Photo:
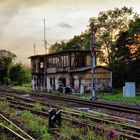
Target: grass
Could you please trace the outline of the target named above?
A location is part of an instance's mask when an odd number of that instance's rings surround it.
[[[41,105],[37,102],[35,105],[34,109],[38,110],[36,111],[41,111],[42,109]]]
[[[9,106],[8,102],[4,101],[0,101],[0,110],[4,110],[8,108],[9,108]]]
[[[75,96],[86,99],[90,99],[91,98],[91,94],[87,93],[82,93],[84,94],[78,93],[74,93],[76,94],[72,94]]]
[[[116,92],[112,93],[96,93],[97,97],[97,99],[101,99],[111,101],[122,102],[127,103],[131,103],[140,104],[140,95],[138,95],[135,97],[123,97],[123,93],[121,92]],[[84,94],[77,93],[73,95],[75,96],[86,99],[90,99],[91,98],[91,94],[84,93]]]
[[[27,131],[29,132],[29,131],[33,133],[36,133],[37,135],[41,135],[42,140],[50,140],[50,134],[49,134],[47,129],[47,125],[44,121],[44,119],[39,116],[36,116],[36,117],[29,111],[24,111],[21,117],[21,120],[24,121],[24,125]]]
[[[128,97],[130,98],[126,97],[123,97],[123,94],[119,92],[118,93],[114,93],[110,94],[109,93],[99,94],[97,96],[98,99],[101,99],[111,101],[123,102],[128,103],[133,103],[140,104],[140,96],[138,95],[135,97]]]
[[[12,110],[10,111],[12,112],[8,111],[9,114],[14,114],[9,117],[15,120],[15,118],[22,129],[26,131],[28,134],[32,135],[35,139],[46,140],[50,140],[54,138],[52,134],[49,133],[48,128],[48,122],[47,118],[32,114],[30,111],[23,111],[20,115],[16,116],[15,115],[16,110]],[[73,140],[79,140],[77,139],[84,140],[107,140],[106,137],[106,132],[98,133],[93,129],[89,127],[81,126],[74,125],[72,122],[69,122],[69,124],[62,123],[62,125],[60,129],[59,127],[59,132],[69,137]],[[108,128],[107,130],[111,131],[110,132],[115,129],[116,128],[120,128],[119,124],[117,124],[113,127],[114,129],[112,129],[112,126],[108,126]],[[81,112],[81,117],[86,117],[87,114]],[[58,137],[60,138],[56,138],[56,140],[61,140],[64,138]],[[4,111],[8,109],[6,107],[6,109]],[[7,106],[7,103],[3,103],[6,104]],[[38,108],[38,105],[37,106]]]
[[[20,85],[16,86],[13,86],[12,89],[20,90],[28,92],[31,92],[32,91],[31,87],[23,86],[18,86]]]
[[[83,119],[86,118],[86,112],[80,112],[81,119],[82,117]]]

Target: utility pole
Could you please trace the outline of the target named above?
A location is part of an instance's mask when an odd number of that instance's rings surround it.
[[[94,43],[95,45],[95,39],[94,41],[95,34],[98,28],[107,27],[109,26],[105,24],[99,24],[95,25],[94,23],[91,23],[90,28],[91,35],[90,36],[90,42],[91,56],[91,86],[92,90],[91,88],[92,96],[91,100],[96,100],[97,98],[95,92],[95,81],[94,83],[95,79],[94,75],[95,61],[95,54],[96,56],[95,52],[95,48]]]
[[[95,80],[94,75],[95,61],[95,55],[94,48],[95,50],[94,46],[95,48],[94,43],[95,43],[94,38],[95,32],[96,34],[97,27],[94,26],[94,24],[91,24],[90,30],[91,32],[90,38],[90,42],[91,56],[91,88],[92,96],[91,100],[96,100],[95,87],[95,85],[94,78]]]
[[[46,22],[45,24],[45,19],[43,20],[44,22],[44,45],[46,53],[45,51],[46,55],[48,53],[47,48],[46,34],[46,26],[45,28],[46,24],[45,26]],[[46,82],[47,76],[45,69],[45,66],[46,68],[45,62],[43,62],[44,64],[43,63],[44,67],[44,76],[43,85],[44,91],[46,89],[47,85],[47,80]]]
[[[46,28],[45,25],[46,27],[45,23],[46,25],[45,20],[44,18],[44,45],[46,52],[47,55],[47,47],[46,34]]]

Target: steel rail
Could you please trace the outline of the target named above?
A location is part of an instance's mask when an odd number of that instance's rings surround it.
[[[104,130],[105,132],[105,128],[102,126],[100,125],[102,124],[92,125],[91,122],[87,123],[87,121],[83,121],[80,119],[79,118],[75,119],[75,118],[68,115],[63,115],[62,118],[63,119],[67,121],[72,121],[70,122],[76,123],[80,125],[89,126],[96,129],[100,130]],[[15,105],[9,105],[12,107],[24,110],[26,110],[30,111],[35,114],[45,116],[43,117],[48,117],[48,113],[41,111],[37,111],[33,109],[26,107]],[[132,136],[133,131],[132,133],[131,131],[131,135],[124,133],[128,131],[123,130],[125,131],[120,132],[121,131],[116,131],[119,132],[121,136],[124,137],[125,137],[131,140],[139,140],[139,135],[138,133],[138,137],[134,136]]]
[[[25,109],[31,111],[31,112],[36,114],[46,116],[44,117],[48,116],[48,113],[47,113],[40,111],[36,111],[32,108],[27,108],[27,106],[28,105],[24,104],[26,107],[19,106],[17,105],[18,103],[14,102],[16,105],[16,106],[12,104],[10,104],[11,107],[15,107],[19,109]],[[91,124],[91,122],[87,123],[87,121],[81,120],[81,122],[78,118],[78,120],[74,120],[76,119],[71,117],[69,118],[70,117],[66,116],[66,114],[63,113],[63,119],[67,120],[67,118],[70,122],[70,119],[73,123],[74,122],[84,125],[87,125],[91,127],[93,127],[93,125],[89,125]],[[128,130],[123,130],[122,133],[123,131],[122,135],[125,136],[126,136],[125,133],[126,132],[127,132],[130,133],[130,131],[128,132]],[[133,132],[133,135],[138,135],[139,138],[140,134],[138,133]],[[94,127],[99,128],[97,129],[101,128],[97,125],[94,125]],[[129,135],[131,138],[135,138],[137,137],[131,136]],[[99,122],[99,119],[96,118],[96,122],[98,120]],[[132,127],[133,130],[135,128],[131,126]],[[104,121],[108,121],[106,120],[101,120]],[[123,126],[125,127],[127,126],[126,125]],[[19,104],[23,104],[21,103],[19,103]],[[31,105],[28,106],[31,107]],[[110,123],[110,122],[111,121],[107,122]],[[129,127],[131,127],[129,126],[128,126],[126,127]],[[79,114],[74,114],[77,115]],[[94,120],[95,122],[95,117]],[[128,136],[128,134],[126,135]],[[132,131],[131,133],[132,134]]]
[[[5,115],[0,114],[0,117],[4,119],[4,120],[12,125],[16,128],[28,138],[31,140],[36,140],[29,135],[16,125],[4,116]],[[18,135],[19,135],[19,134],[18,133]],[[25,138],[25,140],[26,140],[26,139]]]
[[[0,123],[0,126],[7,130],[13,135],[17,138],[20,138],[22,140],[26,140],[26,139],[11,129],[4,125],[5,124]]]
[[[47,94],[43,95],[45,94],[37,94],[37,96],[46,97],[47,96],[47,97],[48,98],[48,95],[45,95]],[[51,96],[52,99],[52,96],[53,96],[55,98],[57,97],[53,95],[51,95],[49,95],[50,97]],[[60,99],[61,96],[57,98],[59,98],[58,100],[62,100],[63,97]],[[65,101],[66,96],[64,99]],[[28,100],[27,98],[26,100]],[[13,92],[13,91],[12,90],[12,92]],[[71,97],[70,98],[71,100]],[[72,99],[73,99],[73,98],[72,97]],[[74,97],[74,99],[75,99],[75,98]],[[81,99],[80,98],[80,100],[81,100]],[[83,100],[82,99],[82,101],[83,101]],[[89,102],[89,101],[88,100],[88,102]]]
[[[114,122],[114,120],[111,120],[99,118],[92,116],[91,115],[92,114],[87,114],[90,116],[86,116],[87,119],[90,119],[94,121],[99,122],[103,121],[108,124],[117,124],[115,123],[119,124],[124,127],[128,127],[132,129],[135,129],[140,130],[140,127],[138,127],[131,125],[126,125],[125,123],[125,125],[119,122]],[[20,101],[14,101],[16,100],[17,100],[17,97],[16,95],[14,100],[13,102],[10,98],[11,97],[7,97],[8,100],[7,101],[13,104],[19,105],[23,105],[30,108],[34,108],[34,105],[33,104],[25,103],[24,103]],[[46,107],[47,105],[49,105],[43,102],[29,99],[26,99],[26,101],[30,102],[31,101],[33,103],[39,103],[39,104],[44,106],[40,107],[44,110],[43,108],[45,107],[45,108],[45,112],[47,108],[47,110],[51,109]],[[79,118],[80,114],[81,111],[70,109],[70,110],[72,114],[73,115],[78,116]],[[57,107],[59,106],[53,106],[59,108],[60,108],[64,114],[68,113],[66,112],[64,107],[59,107],[61,106]],[[18,99],[19,99],[24,100],[24,98],[18,97]]]
[[[53,99],[57,100],[68,101],[66,102],[71,102],[79,104],[86,105],[93,107],[97,107],[102,108],[109,109],[122,112],[131,113],[132,115],[132,113],[140,115],[140,107],[136,107],[125,105],[113,104],[113,103],[98,101],[94,101],[83,99],[82,99],[75,97],[68,96],[56,95],[52,95],[45,93],[29,92],[31,93],[27,92],[18,90],[10,89],[4,89],[0,88],[0,92],[1,91],[12,93],[10,92],[14,93],[13,92],[18,94],[19,96],[19,92],[21,94],[30,94],[32,96],[44,97]]]
[[[37,94],[37,96],[47,97],[48,98],[58,100],[69,102],[75,103],[88,106],[91,107],[95,107],[107,109],[112,110],[118,111],[120,112],[124,112],[132,114],[133,112],[133,114],[137,114],[140,115],[140,108],[138,107],[132,107],[124,105],[118,105],[109,103],[105,103],[100,101],[93,101],[81,99],[72,97],[58,96],[47,94]]]

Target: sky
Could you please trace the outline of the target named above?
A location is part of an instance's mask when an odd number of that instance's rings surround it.
[[[70,39],[75,35],[78,35],[86,29],[89,21],[89,18],[93,17],[97,17],[100,11],[104,11],[112,9],[116,7],[120,8],[124,6],[132,7],[134,12],[140,13],[140,0],[0,0],[0,49],[5,49],[10,51],[16,54],[17,56],[16,62],[21,62],[25,64],[30,64],[29,56],[34,55],[34,43],[35,45],[35,54],[41,54],[45,53],[44,45],[43,41],[44,37],[44,27],[43,18],[46,22],[46,39],[49,44],[53,44],[57,41],[58,42],[62,40],[66,41]]]

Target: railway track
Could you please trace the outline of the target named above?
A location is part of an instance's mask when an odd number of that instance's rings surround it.
[[[48,116],[48,112],[43,112],[46,111],[47,111],[51,108],[45,107],[48,105],[46,104],[45,103],[33,100],[24,98],[23,97],[15,96],[10,97],[12,98],[8,97],[6,98],[8,102],[9,102],[11,107],[14,107],[19,109],[28,110],[39,115]],[[89,114],[89,117],[86,118],[86,121],[83,119],[80,118],[79,116],[80,116],[78,111],[71,111],[72,116],[77,116],[78,118],[79,119],[75,119],[75,117],[69,117],[70,113],[62,110],[62,118],[67,121],[73,121],[71,122],[76,123],[82,125],[93,127],[100,130],[101,130],[105,129],[102,127],[101,128],[101,123],[104,124],[108,124],[106,125],[110,124],[114,125],[115,123],[112,121],[107,120],[103,119],[96,118],[92,116],[92,118]],[[132,126],[121,124],[121,125],[123,129],[121,132],[118,132],[122,135],[120,136],[127,137],[129,139],[136,140],[140,137],[140,133],[138,133],[140,130],[140,128]],[[45,108],[44,111],[40,111],[37,111],[33,109],[33,104],[29,104],[29,101],[30,102],[35,103],[37,102],[41,104],[42,106],[43,104],[42,109],[43,110],[43,108]],[[100,124],[93,124],[94,121],[95,123],[95,121],[99,123],[100,123]],[[23,101],[24,101],[28,102],[28,105],[27,103],[23,103]],[[89,118],[90,120],[91,121],[87,121]],[[92,124],[94,125],[91,125]]]
[[[133,114],[140,115],[140,107],[137,107],[125,105],[114,104],[106,102],[98,101],[94,101],[86,100],[75,97],[68,96],[56,95],[52,95],[44,93],[37,93],[31,92],[29,95],[31,99],[33,96],[45,98],[47,99],[48,98],[50,99],[63,101],[68,102],[74,103],[78,104],[83,105],[94,108],[95,107],[111,110],[120,112]],[[28,92],[18,91],[20,90],[6,89],[1,89],[0,87],[0,91],[11,93],[15,93],[19,95],[20,94],[28,94]]]
[[[132,113],[135,114],[140,115],[140,108],[138,107],[134,107],[123,105],[118,105],[114,104],[116,105],[109,103],[107,103],[99,101],[93,101],[81,99],[73,97],[66,96],[68,97],[63,96],[59,96],[47,94],[43,94],[43,93],[41,94],[37,94],[37,96],[50,98],[51,99],[59,100],[67,102],[75,103],[88,106],[91,107],[96,107],[103,108],[116,111],[129,113],[132,114]]]
[[[0,120],[2,120],[2,122],[0,122],[1,135],[4,134],[2,135],[7,135],[8,132],[9,136],[8,137],[12,136],[11,137],[10,139],[14,139],[15,138],[17,140],[36,140],[33,138],[20,128],[16,125],[3,115],[1,113],[0,116]],[[12,126],[13,129],[10,128]],[[9,126],[10,124],[10,127]]]

